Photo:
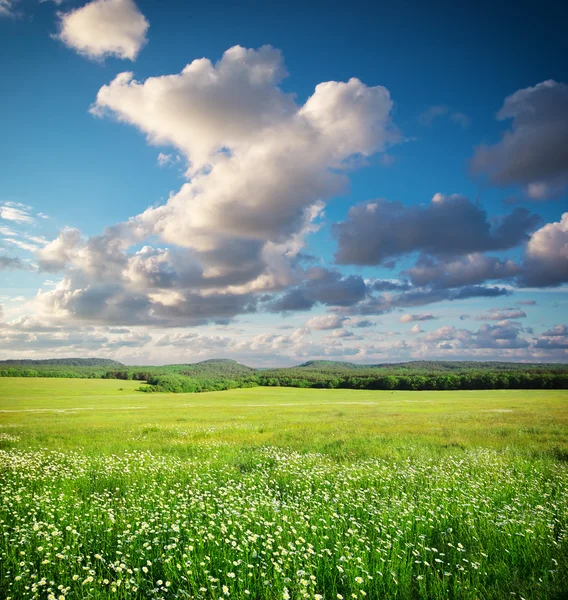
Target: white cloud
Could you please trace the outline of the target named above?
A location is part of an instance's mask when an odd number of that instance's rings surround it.
[[[335,314],[326,315],[314,317],[306,322],[306,328],[314,330],[329,330],[342,328],[345,318]]]
[[[534,233],[527,244],[525,260],[525,272],[523,276],[523,282],[530,286],[537,286],[558,285],[568,281],[568,212],[564,212],[559,222],[548,223]]]
[[[180,162],[180,157],[172,154],[167,154],[160,152],[158,155],[157,161],[159,166],[162,167]]]
[[[189,161],[192,179],[163,206],[148,211],[139,218],[168,242],[203,250],[212,250],[226,237],[280,243],[302,228],[308,213],[318,200],[335,195],[346,188],[348,182],[341,170],[343,162],[354,154],[372,154],[398,139],[398,133],[390,121],[391,100],[388,91],[381,87],[367,87],[358,80],[321,83],[303,107],[297,106],[292,96],[282,92],[278,85],[286,73],[280,52],[267,46],[254,51],[236,46],[227,51],[216,65],[205,59],[194,60],[180,74],[148,79],[142,83],[135,81],[130,73],[124,73],[99,91],[94,111],[101,115],[107,112],[142,129],[152,143],[176,145]]]
[[[416,321],[424,321],[438,318],[431,313],[422,313],[420,314],[405,314],[399,318],[399,322],[406,323]]]
[[[14,7],[18,0],[0,0],[0,17],[12,17],[16,15]]]
[[[24,241],[20,239],[14,238],[5,238],[3,241],[22,250],[30,252],[36,252],[40,247],[36,244]]]
[[[141,49],[147,42],[146,34],[149,26],[148,22],[132,0],[94,0],[84,6],[66,13],[59,14],[60,22],[60,30],[57,37],[69,47],[92,59],[103,59],[108,56],[113,56],[134,61]]]
[[[7,202],[0,206],[0,218],[6,220],[22,224],[24,223],[31,224],[35,222],[34,218],[30,213],[31,207],[19,203],[11,202]]]
[[[20,0],[0,0],[0,18],[5,17],[20,17],[21,13],[16,10],[16,6]]]
[[[122,73],[99,91],[93,112],[133,124],[147,134],[150,143],[173,145],[187,161],[189,181],[162,206],[155,207],[86,241],[78,231],[67,230],[38,253],[40,267],[46,270],[66,269],[65,277],[56,288],[37,297],[41,306],[67,318],[154,323],[162,324],[203,323],[210,319],[230,319],[237,314],[254,311],[261,293],[277,293],[302,282],[307,275],[299,258],[307,235],[316,230],[327,199],[348,188],[349,157],[378,153],[401,138],[389,115],[393,106],[388,90],[380,86],[368,87],[358,80],[321,83],[302,107],[278,87],[286,72],[280,52],[268,46],[252,51],[237,46],[228,50],[216,65],[205,59],[194,60],[178,74],[135,81],[131,73]],[[355,287],[357,300],[365,294],[365,284],[357,278],[342,278],[326,271],[308,290],[320,303],[316,288],[326,286],[326,293],[336,292],[329,304],[346,305],[345,293]],[[129,250],[151,238],[158,243],[136,252]],[[171,155],[163,153],[162,163]]]

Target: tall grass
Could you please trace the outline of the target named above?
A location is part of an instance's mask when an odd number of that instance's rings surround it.
[[[459,458],[397,461],[367,460],[344,465],[317,454],[302,454],[270,448],[237,451],[217,448],[192,461],[143,453],[93,457],[71,452],[2,450],[0,483],[3,487],[0,586],[6,598],[20,599],[35,598],[352,598],[495,599],[511,598],[544,599],[568,586],[568,475],[565,467],[552,461],[532,460],[484,450],[469,451]]]
[[[246,390],[199,396],[199,404],[189,404],[186,398],[138,401],[129,390],[94,396],[77,381],[75,397],[62,379],[60,391],[41,398],[41,387],[4,395],[0,405],[15,412],[0,413],[0,596],[1,600],[55,599],[289,599],[504,600],[556,600],[568,587],[568,466],[564,452],[566,445],[565,397],[524,392],[472,393],[465,398],[441,394],[388,395],[383,393],[276,390]]]

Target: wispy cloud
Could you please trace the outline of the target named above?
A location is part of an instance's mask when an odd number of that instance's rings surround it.
[[[445,105],[434,105],[427,109],[418,116],[418,123],[427,127],[431,127],[436,119],[442,117],[446,117],[454,123],[465,129],[471,125],[471,118],[462,112],[451,110],[449,106]]]
[[[0,206],[0,217],[1,219],[18,223],[26,223],[31,224],[35,222],[35,218],[31,215],[31,207],[23,204],[12,202],[7,202]]]

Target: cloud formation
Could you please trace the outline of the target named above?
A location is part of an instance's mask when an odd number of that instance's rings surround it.
[[[486,211],[463,196],[455,194],[448,196],[437,192],[429,204],[407,206],[398,201],[379,200],[356,205],[350,209],[346,220],[334,226],[334,234],[338,241],[339,248],[335,256],[337,264],[374,265],[393,266],[400,257],[415,252],[439,256],[450,256],[512,248],[527,240],[530,233],[540,221],[539,217],[523,208],[517,208],[499,219],[490,220]]]
[[[13,222],[19,224],[33,224],[35,220],[31,213],[31,207],[20,203],[12,202],[4,202],[0,207],[0,219]]]
[[[0,0],[0,17],[14,17],[16,14],[15,9],[15,5],[18,0]]]
[[[109,56],[113,56],[134,61],[142,48],[147,42],[146,34],[149,27],[148,21],[140,11],[133,0],[95,0],[81,7],[68,12],[59,14],[59,32],[57,36],[64,44],[91,59],[103,59]]]
[[[398,308],[407,308],[421,306],[444,301],[454,301],[472,298],[493,298],[509,294],[510,290],[504,287],[496,286],[483,286],[474,285],[448,289],[416,288],[400,293],[372,296],[350,307],[343,309],[343,313],[351,315],[378,315],[388,313]]]
[[[472,162],[473,172],[486,174],[492,184],[503,186],[519,185],[524,187],[526,196],[533,200],[546,200],[564,193],[568,184],[568,85],[551,80],[547,80],[534,86],[519,90],[505,99],[503,106],[497,115],[498,120],[512,120],[510,129],[505,132],[501,140],[496,145],[482,145],[476,149]]]
[[[494,308],[489,311],[485,313],[480,314],[475,317],[476,320],[494,320],[501,321],[505,320],[514,319],[524,318],[528,315],[522,310],[511,308],[504,308],[502,309]]]
[[[422,313],[420,314],[405,314],[399,318],[399,322],[403,323],[407,323],[415,321],[425,321],[439,318],[430,313]]]
[[[314,317],[306,322],[305,327],[309,329],[316,330],[333,330],[342,328],[345,320],[345,318],[334,314],[330,314],[326,315]]]
[[[548,223],[534,233],[527,245],[524,264],[524,271],[521,278],[521,283],[530,286],[540,287],[545,286],[554,286],[568,281],[568,212],[564,212],[559,222]]]
[[[162,206],[153,207],[128,221],[108,228],[102,235],[84,239],[79,231],[68,229],[38,253],[39,267],[47,271],[65,270],[65,277],[54,289],[37,296],[41,308],[69,319],[136,322],[179,325],[231,318],[237,314],[254,311],[260,301],[267,310],[286,311],[310,308],[315,304],[346,307],[364,299],[368,288],[360,276],[345,276],[325,268],[302,268],[304,239],[317,228],[325,201],[348,187],[349,158],[375,154],[400,141],[400,134],[391,119],[392,100],[384,86],[369,87],[354,77],[347,82],[321,82],[303,106],[278,87],[286,72],[280,51],[268,46],[253,51],[237,46],[226,51],[217,65],[206,59],[194,60],[178,74],[135,81],[131,73],[122,73],[99,91],[92,111],[99,116],[107,115],[136,126],[147,134],[149,142],[177,147],[187,160],[189,181]],[[143,244],[152,238],[153,246]]]
[[[443,326],[434,331],[424,335],[423,341],[434,347],[457,350],[478,349],[497,349],[501,350],[525,348],[529,347],[530,342],[520,335],[526,330],[517,322],[510,322],[505,320],[499,322],[495,325],[484,324],[476,331],[465,329],[458,329],[453,326]]]
[[[458,258],[446,260],[437,260],[427,255],[420,255],[414,266],[404,271],[414,286],[432,286],[436,288],[450,288],[482,284],[488,281],[503,281],[512,279],[522,272],[521,265],[511,260],[506,260],[480,253],[473,253]]]
[[[20,258],[3,255],[0,255],[0,270],[7,270],[11,269],[16,270],[26,270],[29,266],[20,259]]]

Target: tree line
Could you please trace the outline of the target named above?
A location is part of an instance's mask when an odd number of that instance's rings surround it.
[[[257,386],[275,386],[305,388],[387,390],[473,390],[496,389],[568,389],[568,368],[564,365],[512,365],[507,368],[492,368],[490,363],[480,363],[476,369],[471,367],[476,363],[469,363],[450,369],[430,363],[428,371],[424,365],[385,365],[370,367],[347,368],[341,365],[326,364],[324,369],[311,366],[256,370],[232,361],[205,361],[197,364],[142,367],[120,365],[112,368],[89,365],[48,364],[29,366],[4,363],[0,365],[0,377],[36,377],[97,378],[141,381],[140,390],[146,392],[165,392],[184,393],[214,391]]]

